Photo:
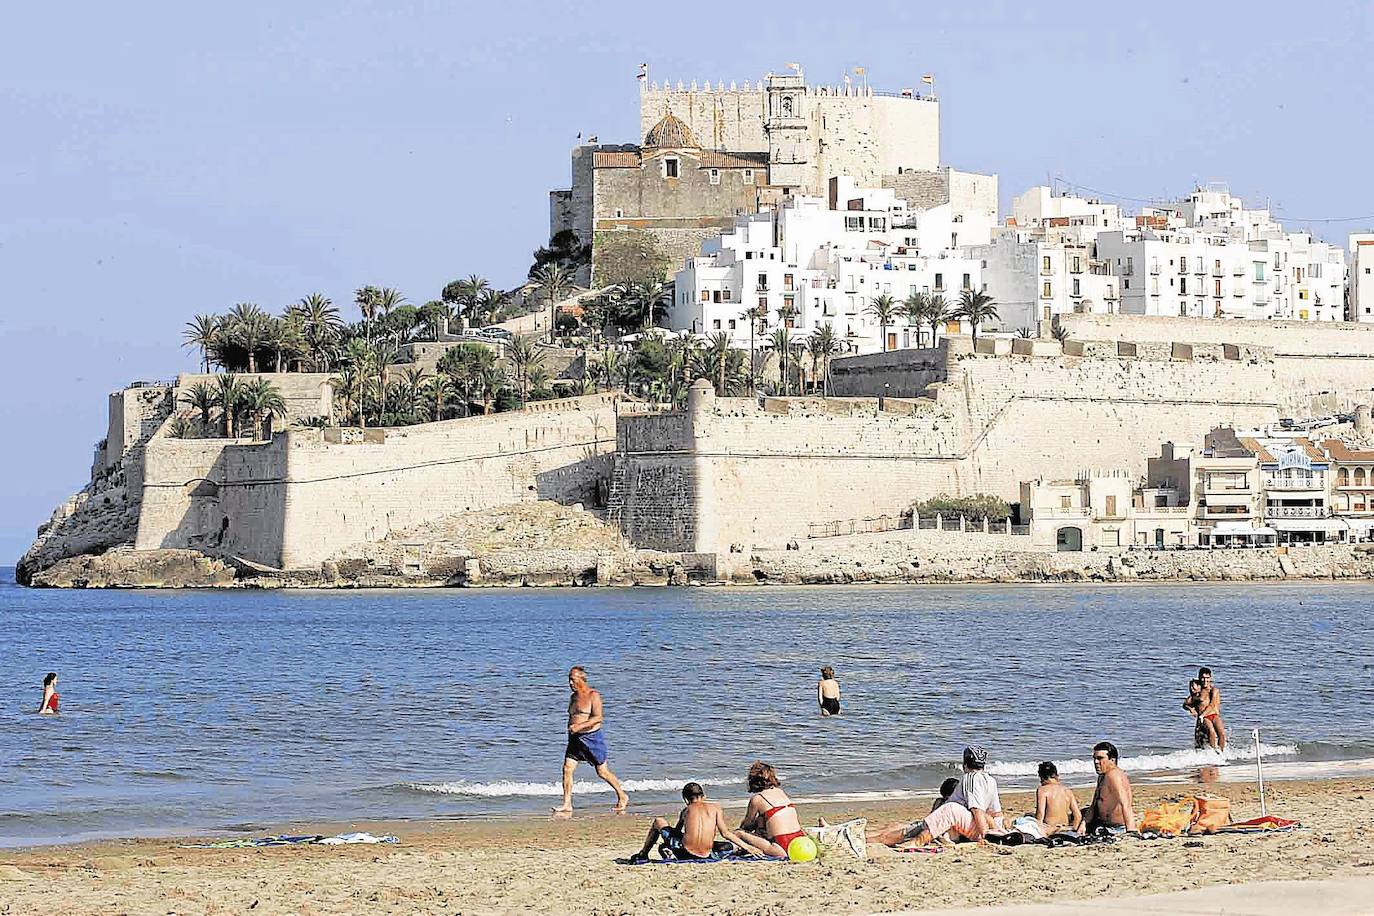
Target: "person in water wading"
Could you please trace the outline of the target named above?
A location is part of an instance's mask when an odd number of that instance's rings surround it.
[[[38,714],[43,715],[58,715],[60,697],[56,690],[58,678],[56,672],[48,672],[43,681],[43,695]]]
[[[573,775],[579,762],[588,762],[594,766],[596,774],[615,791],[617,799],[614,811],[624,812],[628,804],[628,796],[607,764],[608,752],[602,728],[604,718],[601,694],[588,685],[586,671],[582,666],[574,666],[568,673],[568,684],[571,694],[568,707],[567,741],[562,775],[563,804],[553,810],[555,814],[570,814],[572,810]]]
[[[818,702],[822,716],[838,716],[840,712],[840,686],[832,667],[826,666],[821,669],[821,678],[818,682]]]

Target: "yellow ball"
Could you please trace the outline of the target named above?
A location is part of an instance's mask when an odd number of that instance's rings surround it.
[[[809,836],[803,836],[796,839],[789,845],[788,856],[791,861],[799,863],[812,861],[817,858],[819,850],[815,841]]]

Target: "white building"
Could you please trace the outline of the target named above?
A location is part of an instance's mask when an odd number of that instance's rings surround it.
[[[860,188],[849,178],[831,179],[828,199],[795,196],[779,208],[737,218],[734,228],[708,244],[675,275],[675,297],[669,317],[671,327],[706,335],[727,331],[738,348],[759,347],[777,328],[786,327],[800,340],[829,323],[851,353],[917,346],[930,330],[899,319],[887,328],[886,342],[869,308],[875,298],[887,294],[899,303],[915,293],[944,296],[952,309],[963,289],[982,289],[979,261],[961,253],[963,241],[987,242],[993,225],[987,210],[956,211],[953,202],[915,212],[890,188]],[[941,332],[959,333],[959,322],[949,322]],[[759,317],[751,326],[749,310]]]
[[[1350,257],[1346,312],[1346,320],[1360,322],[1374,321],[1374,272],[1374,233],[1350,234],[1349,241]]]

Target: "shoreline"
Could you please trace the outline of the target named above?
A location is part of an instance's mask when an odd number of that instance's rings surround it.
[[[592,804],[565,821],[530,815],[505,818],[289,823],[253,832],[254,837],[284,832],[332,833],[352,829],[399,835],[400,844],[377,846],[182,849],[179,843],[200,837],[133,838],[0,850],[0,910],[30,913],[294,912],[324,914],[360,912],[649,912],[763,914],[801,912],[875,913],[923,908],[1124,896],[1253,881],[1374,875],[1374,777],[1324,780],[1277,780],[1265,787],[1271,813],[1302,820],[1305,829],[1287,833],[1123,842],[1068,850],[959,846],[939,856],[912,856],[876,849],[867,863],[836,855],[810,865],[768,864],[690,866],[690,879],[676,868],[616,866],[613,861],[641,843],[650,815],[671,815],[679,806],[665,803],[620,816]],[[1204,790],[1232,799],[1236,820],[1258,815],[1258,794],[1250,783],[1138,784],[1136,809]],[[913,819],[929,808],[927,802],[803,805],[803,821],[864,815],[874,824]],[[1017,791],[1003,793],[1004,809],[1020,812],[1033,796]]]

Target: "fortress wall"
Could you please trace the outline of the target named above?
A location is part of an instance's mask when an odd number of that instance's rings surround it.
[[[881,394],[893,397],[922,397],[928,385],[945,380],[947,364],[951,358],[972,352],[971,342],[960,338],[945,338],[934,348],[894,350],[860,356],[834,358],[830,367],[832,393],[841,397],[874,397]]]
[[[110,394],[109,399],[108,425],[102,470],[109,470],[146,445],[169,415],[173,407],[171,387],[166,385],[149,385],[129,388]],[[134,493],[138,489],[137,471],[140,463],[135,459],[126,463],[126,472],[136,475],[131,484]]]
[[[1303,417],[1351,409],[1358,404],[1374,402],[1374,325],[1353,323],[1197,319],[1099,314],[1063,314],[1055,318],[1073,338],[1248,345],[1272,348],[1276,371],[1276,389],[1282,415]]]
[[[293,430],[285,436],[288,483],[284,500],[285,519],[280,565],[287,569],[314,566],[345,548],[452,514],[524,500],[594,501],[606,485],[614,443],[615,409],[612,397],[567,399],[562,410],[505,413],[385,431],[385,442],[329,443],[321,430]]]
[[[240,382],[248,382],[256,378],[266,379],[278,389],[287,405],[285,423],[289,424],[295,420],[330,415],[332,390],[328,383],[333,376],[329,373],[237,373]],[[187,391],[197,383],[203,382],[213,387],[218,384],[219,374],[183,373],[177,376],[176,387],[177,409],[188,410],[183,398]]]
[[[885,96],[808,96],[806,100],[816,139],[818,179],[823,183],[833,176],[848,175],[867,185],[879,185],[884,175],[895,175],[899,169],[933,170],[939,168],[939,104],[930,100]]]

